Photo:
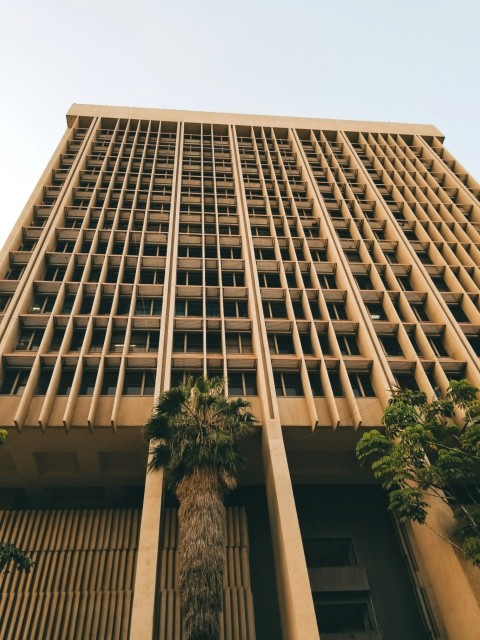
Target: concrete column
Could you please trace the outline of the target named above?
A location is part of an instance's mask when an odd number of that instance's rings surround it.
[[[145,487],[137,561],[130,633],[129,640],[153,640],[155,631],[157,588],[157,581],[159,554],[163,492],[163,471],[152,473],[147,473]]]
[[[452,546],[447,540],[452,538],[454,524],[451,512],[448,506],[436,500],[430,510],[426,524],[422,525],[414,523],[406,527],[416,553],[416,560],[421,572],[421,580],[428,594],[433,613],[439,623],[441,637],[450,640],[478,640],[480,633],[480,608],[465,572],[465,567]]]
[[[262,443],[265,475],[265,480],[277,578],[277,585],[279,593],[281,622],[284,640],[319,640],[319,635],[301,536],[283,439],[280,425],[277,421],[269,420],[264,424],[262,432],[263,439]]]

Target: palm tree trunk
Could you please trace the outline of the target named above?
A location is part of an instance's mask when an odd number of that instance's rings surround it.
[[[191,473],[184,476],[177,486],[176,493],[179,503],[178,517],[179,531],[178,554],[178,585],[182,607],[183,626],[186,640],[219,640],[220,634],[219,619],[223,603],[223,582],[225,543],[225,511],[220,479],[216,470],[212,466],[198,467]]]

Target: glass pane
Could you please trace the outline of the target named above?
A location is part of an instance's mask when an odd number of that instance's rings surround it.
[[[93,394],[94,389],[96,380],[97,372],[95,371],[87,371],[89,370],[83,372],[82,380],[80,386],[79,395],[86,395],[88,396]]]
[[[73,370],[63,370],[57,390],[57,395],[67,395],[70,393],[75,371]]]
[[[118,371],[105,371],[103,379],[101,393],[103,395],[115,395],[118,379]]]
[[[144,374],[144,384],[143,395],[153,395],[155,388],[155,371],[146,371]]]

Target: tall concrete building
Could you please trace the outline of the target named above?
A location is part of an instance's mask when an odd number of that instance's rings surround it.
[[[147,453],[139,432],[159,394],[189,374],[219,374],[228,379],[228,394],[248,396],[261,426],[243,448],[247,461],[238,489],[228,499],[223,640],[335,640],[478,639],[480,580],[445,540],[452,528],[449,509],[433,508],[428,526],[399,526],[387,511],[384,495],[355,461],[354,448],[364,429],[378,426],[393,384],[422,388],[430,397],[446,391],[450,378],[466,377],[479,386],[480,187],[443,146],[443,135],[433,126],[272,117],[73,105],[67,115],[68,127],[0,255],[0,416],[10,435],[1,452],[1,538],[30,550],[37,564],[30,576],[11,573],[1,579],[0,636],[5,640],[94,639],[181,640],[181,623],[175,586],[176,504],[163,490],[161,475],[146,475]]]

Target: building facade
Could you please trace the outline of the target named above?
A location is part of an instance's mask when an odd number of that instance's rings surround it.
[[[67,115],[67,130],[0,254],[0,408],[10,438],[0,452],[2,489],[1,538],[30,550],[38,565],[30,576],[5,575],[0,596],[0,634],[2,638],[170,640],[183,637],[175,584],[176,504],[164,491],[161,475],[146,475],[147,452],[139,434],[158,394],[192,373],[225,376],[229,394],[248,396],[260,426],[245,446],[246,467],[228,503],[223,639],[310,640],[441,638],[464,640],[478,638],[480,580],[443,538],[452,533],[449,509],[432,508],[428,527],[399,526],[386,511],[385,500],[372,478],[355,463],[354,446],[365,429],[378,426],[393,385],[419,387],[431,397],[446,392],[450,379],[466,377],[480,387],[480,187],[445,148],[442,135],[434,126],[359,122],[73,105]]]

